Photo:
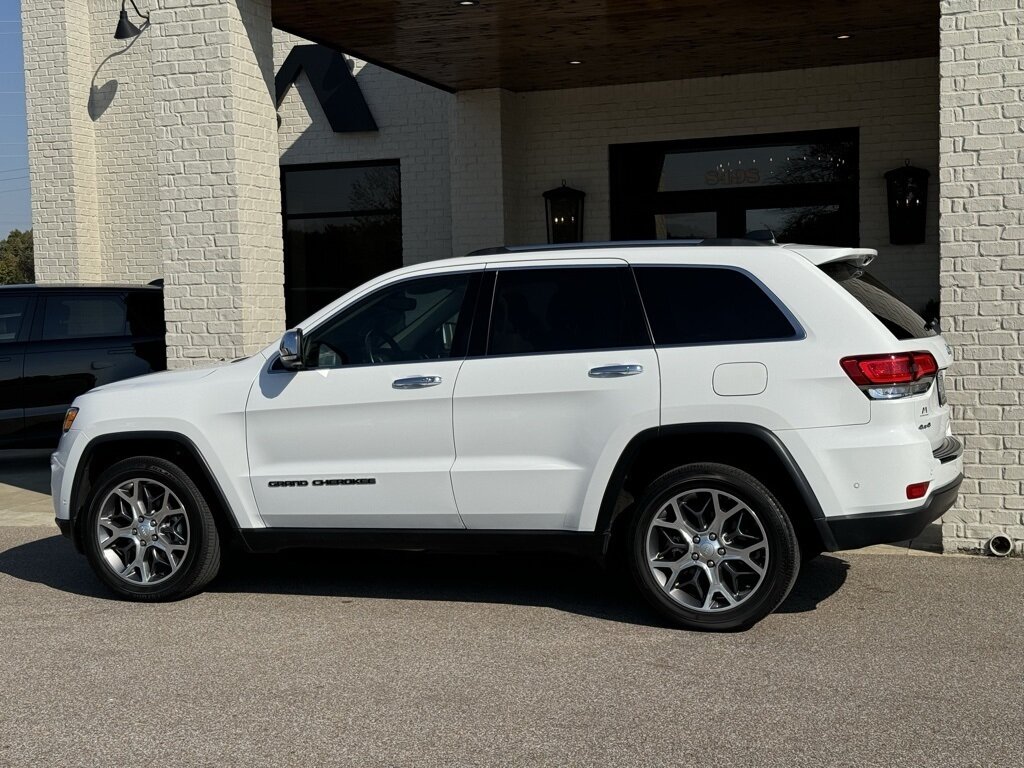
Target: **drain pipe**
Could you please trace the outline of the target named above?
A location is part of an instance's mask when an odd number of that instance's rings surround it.
[[[998,534],[991,537],[986,544],[986,549],[989,554],[998,557],[1007,557],[1013,550],[1013,541],[1007,536],[1002,534]]]

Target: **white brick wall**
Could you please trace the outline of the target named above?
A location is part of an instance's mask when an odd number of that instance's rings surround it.
[[[958,505],[944,517],[943,536],[946,551],[975,550],[998,531],[1013,537],[1019,554],[1024,546],[1024,432],[1020,429],[1024,419],[1024,213],[1024,0],[944,0],[941,5],[941,209],[940,220],[943,333],[957,352],[950,401],[954,404],[955,430],[966,438],[965,479]]]
[[[275,112],[272,95],[273,53],[269,0],[168,0],[152,13],[152,51],[162,255],[165,261],[168,359],[171,367],[247,354],[272,341],[284,328],[280,185]]]
[[[95,143],[95,178],[99,227],[100,279],[109,282],[144,283],[163,276],[163,259],[160,251],[159,208],[157,189],[157,169],[153,114],[153,82],[151,62],[151,36],[148,31],[131,41],[113,40],[113,31],[120,5],[119,0],[91,0],[89,24],[92,67],[89,95],[88,114],[93,123],[93,136]]]
[[[22,2],[28,121],[28,140],[37,281],[42,282],[93,282],[102,278],[94,134],[88,111],[89,90],[93,71],[89,34],[89,3],[85,0],[57,0],[44,12],[36,3]]]

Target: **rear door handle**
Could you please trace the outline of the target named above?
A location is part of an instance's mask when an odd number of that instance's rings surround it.
[[[617,378],[637,375],[643,372],[643,366],[638,364],[617,364],[597,367],[590,369],[588,375],[593,378]]]
[[[414,376],[410,377],[402,378],[393,381],[392,388],[401,390],[418,389],[433,387],[442,384],[442,379],[438,376]]]

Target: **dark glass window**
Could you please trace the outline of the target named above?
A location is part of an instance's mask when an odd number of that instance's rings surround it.
[[[23,320],[28,301],[27,297],[0,297],[0,343],[16,341]]]
[[[133,291],[127,295],[127,314],[129,334],[136,337],[153,336],[163,336],[165,332],[163,297],[161,292],[153,290]]]
[[[287,324],[291,327],[348,291],[372,278],[402,265],[401,189],[399,163],[390,161],[371,164],[352,164],[321,166],[282,166],[282,178],[285,236],[285,291]]]
[[[732,343],[794,338],[798,333],[787,316],[758,283],[740,271],[713,267],[635,267],[636,275],[656,345]]]
[[[512,269],[498,272],[494,297],[488,355],[565,352],[650,346],[651,342],[647,332],[634,281],[628,267],[570,267],[564,268]]]
[[[934,328],[874,276],[862,269],[846,263],[823,264],[822,269],[865,307],[899,340],[924,338],[936,335]]]
[[[382,289],[340,312],[338,316],[311,332],[305,339],[304,357],[307,366],[321,368],[443,359],[464,356],[472,312],[464,306],[473,298],[479,274],[461,272],[404,281]]]
[[[856,128],[793,133],[617,145],[609,148],[611,191],[611,234],[613,240],[740,238],[753,231],[772,230],[777,241],[854,246],[858,241],[858,132]]]
[[[126,331],[126,307],[122,296],[111,294],[49,296],[46,301],[42,335],[43,340],[74,339],[95,337],[124,336]]]

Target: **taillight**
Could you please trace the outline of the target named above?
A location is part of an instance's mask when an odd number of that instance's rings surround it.
[[[840,365],[850,378],[871,399],[895,399],[925,393],[929,390],[938,370],[937,364],[932,354],[925,351],[877,355],[868,355],[847,357],[840,360]]]

